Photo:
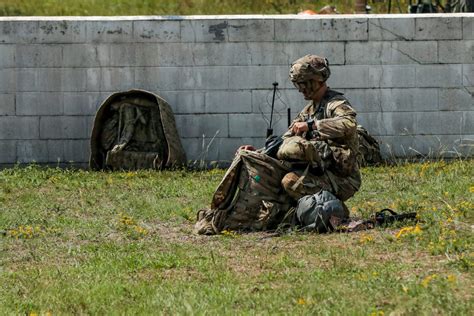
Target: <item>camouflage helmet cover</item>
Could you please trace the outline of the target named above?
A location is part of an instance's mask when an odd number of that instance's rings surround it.
[[[331,73],[329,67],[329,63],[326,58],[315,55],[307,55],[300,58],[293,62],[290,69],[289,76],[290,80],[294,82],[305,81],[312,79],[318,79],[324,82],[328,79]]]

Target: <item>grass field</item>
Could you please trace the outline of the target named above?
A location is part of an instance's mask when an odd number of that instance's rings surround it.
[[[236,14],[294,14],[307,9],[317,11],[328,4],[335,5],[340,13],[350,14],[354,12],[354,0],[317,1],[305,0],[264,0],[260,1],[246,0],[184,0],[180,1],[162,0],[44,0],[40,1],[28,0],[0,0],[0,15],[11,16],[22,16],[43,15],[47,16],[72,15],[92,16],[127,15],[181,15]],[[387,13],[388,1],[369,1],[374,13]],[[393,1],[392,13],[406,13],[409,1],[405,0]]]
[[[394,226],[356,233],[323,235],[294,233],[276,238],[264,233],[239,234],[230,231],[215,237],[197,236],[192,233],[195,214],[198,209],[208,206],[212,193],[225,171],[187,172],[183,171],[97,172],[36,167],[16,168],[0,170],[0,315],[117,314],[255,314],[388,315],[469,315],[473,309],[473,263],[474,160],[452,162],[412,163],[363,169],[363,189],[347,204],[354,215],[366,216],[384,207],[419,212],[420,223],[399,223]]]

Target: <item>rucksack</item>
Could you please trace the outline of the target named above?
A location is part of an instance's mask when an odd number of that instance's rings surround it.
[[[218,186],[212,198],[210,209],[203,209],[198,212],[195,230],[198,234],[217,234],[224,230],[255,231],[265,230],[276,228],[290,207],[291,199],[281,185],[281,179],[291,170],[285,164],[263,153],[241,150],[237,155]]]
[[[186,155],[180,139],[171,107],[166,101],[156,94],[143,90],[133,89],[133,90],[118,92],[111,95],[103,102],[97,111],[91,135],[91,152],[89,164],[93,170],[101,170],[105,169],[114,170],[161,169],[178,167],[186,164]]]
[[[303,230],[310,231],[314,231],[319,233],[323,233],[331,231],[335,228],[331,226],[332,218],[344,219],[349,217],[349,212],[343,202],[336,197],[329,191],[322,190],[315,194],[304,196],[298,200],[298,204],[295,211],[294,218],[294,224]]]
[[[359,154],[358,158],[360,166],[364,166],[376,164],[383,162],[378,141],[371,135],[368,132],[365,128],[358,124],[357,130],[359,145]]]

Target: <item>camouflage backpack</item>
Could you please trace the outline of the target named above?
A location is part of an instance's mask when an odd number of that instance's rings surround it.
[[[203,209],[198,212],[195,228],[196,233],[209,235],[219,233],[223,230],[240,230],[255,231],[276,228],[290,207],[290,198],[281,186],[281,180],[290,169],[279,161],[263,153],[241,150],[237,155],[218,186],[213,196],[210,209]]]
[[[368,132],[365,128],[358,124],[357,129],[360,155],[358,156],[359,164],[360,166],[364,166],[381,163],[382,161],[382,157],[380,151],[380,147],[378,141],[372,136]]]
[[[97,170],[107,169],[114,170],[161,169],[181,166],[186,163],[186,155],[181,143],[171,107],[166,101],[156,94],[143,90],[132,90],[114,93],[107,98],[98,109],[94,122],[91,138],[91,152],[89,164],[92,169]]]

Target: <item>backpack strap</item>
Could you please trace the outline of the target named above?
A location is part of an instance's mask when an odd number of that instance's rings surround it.
[[[320,102],[320,105],[314,114],[316,119],[318,120],[325,119],[327,118],[326,111],[327,104],[333,99],[336,97],[339,97],[343,95],[343,93],[328,88],[328,89],[324,95]],[[343,99],[345,99],[344,96]]]

